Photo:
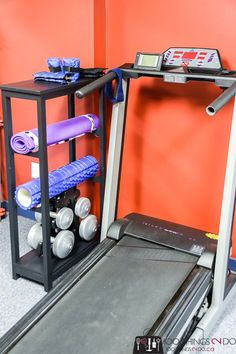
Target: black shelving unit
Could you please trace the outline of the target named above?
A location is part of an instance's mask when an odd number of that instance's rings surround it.
[[[9,84],[1,85],[2,96],[6,159],[8,187],[8,203],[10,227],[11,243],[12,266],[13,278],[24,277],[43,284],[45,291],[49,291],[52,287],[53,281],[90,252],[99,241],[86,242],[81,240],[75,250],[65,259],[60,259],[53,256],[51,252],[50,235],[49,199],[48,186],[48,157],[46,139],[46,101],[50,99],[62,96],[67,96],[68,118],[75,117],[75,91],[93,81],[90,79],[81,79],[78,83],[65,84],[49,83],[41,81],[35,82],[31,80]],[[36,251],[32,250],[21,258],[19,252],[19,239],[17,207],[14,196],[16,185],[14,155],[16,154],[11,148],[10,143],[10,139],[13,133],[13,128],[11,104],[11,98],[15,98],[35,101],[37,105],[37,115],[39,139],[39,151],[35,153],[24,155],[39,158],[40,170],[41,198],[42,225],[43,235],[43,256],[39,257]],[[99,138],[100,168],[99,176],[93,179],[93,183],[100,183],[100,221],[102,213],[104,194],[105,172],[105,136],[104,121],[105,111],[104,94],[103,89],[99,89],[99,110],[100,126],[96,133]],[[76,160],[76,143],[75,139],[68,142],[69,146],[69,162]]]

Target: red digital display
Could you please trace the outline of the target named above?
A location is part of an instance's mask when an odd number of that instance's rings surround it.
[[[185,52],[182,57],[182,59],[195,59],[195,57],[196,57],[198,53],[194,52]]]

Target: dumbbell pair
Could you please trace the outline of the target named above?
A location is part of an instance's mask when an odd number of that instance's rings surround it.
[[[68,230],[63,230],[58,233],[56,237],[50,237],[50,240],[52,244],[52,251],[55,256],[62,259],[68,256],[71,252],[74,246],[75,238],[73,232]],[[39,245],[43,244],[43,238],[42,225],[39,223],[35,223],[31,228],[28,234],[27,239],[28,244],[34,249],[38,249]]]
[[[55,219],[55,223],[58,228],[63,230],[58,233],[56,237],[51,237],[52,247],[52,251],[54,255],[60,258],[64,258],[68,256],[72,250],[74,245],[75,239],[74,235],[72,231],[66,230],[71,226],[73,222],[74,216],[73,210],[64,206],[58,213],[50,212],[50,217]],[[81,220],[79,228],[79,234],[82,239],[89,241],[94,237],[97,231],[97,219],[95,215],[89,215],[91,204],[89,198],[82,197],[77,200],[74,211],[76,216],[80,218]],[[42,225],[41,227],[42,215],[36,212],[35,217],[37,223],[33,225],[28,234],[27,240],[29,245],[34,249],[38,249],[39,245],[43,243]]]
[[[89,199],[85,197],[82,197],[78,199],[76,203],[74,213],[75,211],[75,215],[81,219],[79,229],[79,234],[81,238],[87,241],[88,241],[92,240],[95,235],[97,231],[97,223],[98,225],[97,219],[95,215],[89,214],[91,209],[91,203]]]

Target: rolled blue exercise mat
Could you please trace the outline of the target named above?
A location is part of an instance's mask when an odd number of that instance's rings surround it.
[[[47,146],[52,145],[63,142],[70,139],[80,136],[86,133],[91,132],[95,130],[99,127],[99,118],[94,114],[86,114],[73,118],[64,120],[60,122],[54,123],[47,126]],[[38,129],[32,129],[32,130],[20,132],[12,136],[10,142],[12,149],[16,152],[20,154],[26,154],[38,151],[39,146],[38,139]]]
[[[97,160],[92,156],[89,155],[55,170],[49,173],[48,177],[49,189],[49,199],[69,189],[86,180],[95,176],[99,168]],[[41,203],[41,199],[40,178],[35,179],[30,181],[17,187],[15,194],[15,198],[18,206],[25,210],[33,208]]]

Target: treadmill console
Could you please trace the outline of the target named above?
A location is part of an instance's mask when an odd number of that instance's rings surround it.
[[[217,243],[216,238],[212,237],[213,234],[207,232],[182,225],[159,219],[139,214],[133,213],[125,216],[126,225],[123,231],[124,234],[156,243],[169,247],[194,255],[200,256],[205,250],[215,252]]]
[[[148,71],[155,72],[163,70],[164,71],[170,71],[173,69],[178,69],[177,71],[181,69],[188,72],[208,72],[212,74],[216,74],[222,72],[223,69],[219,52],[217,49],[207,48],[174,47],[171,47],[163,53],[155,53],[137,52],[133,68],[142,71]]]
[[[185,66],[191,70],[201,70],[203,69],[209,71],[221,71],[222,67],[220,55],[217,49],[197,48],[192,48],[172,47],[165,51],[163,55],[164,56],[163,61],[163,68],[175,68]]]

